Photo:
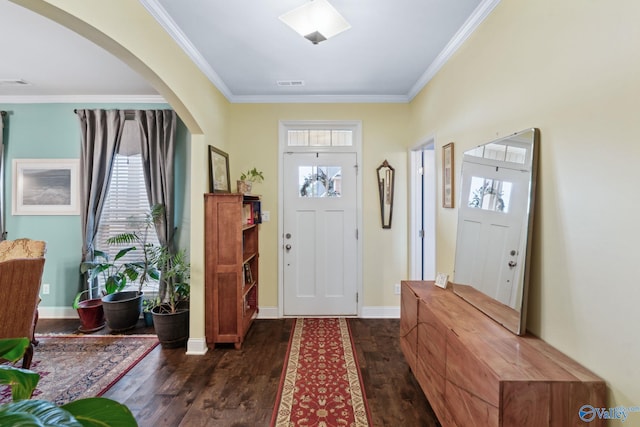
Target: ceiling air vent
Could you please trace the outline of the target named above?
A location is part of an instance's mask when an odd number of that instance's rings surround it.
[[[29,85],[29,83],[22,79],[16,79],[0,78],[0,86],[20,86]]]
[[[277,80],[277,85],[281,87],[297,87],[304,86],[305,84],[303,80],[279,80],[278,82]]]

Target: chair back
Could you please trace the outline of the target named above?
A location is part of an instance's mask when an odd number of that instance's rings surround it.
[[[46,250],[46,242],[42,241],[25,238],[20,238],[22,239],[0,241],[0,262],[12,259],[21,258],[35,258],[44,257]]]
[[[0,262],[0,299],[2,307],[0,311],[0,338],[14,338],[23,337],[32,338],[36,319],[40,287],[45,261],[44,257],[38,258],[19,258]]]

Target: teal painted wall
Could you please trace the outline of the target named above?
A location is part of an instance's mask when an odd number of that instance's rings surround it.
[[[82,246],[80,216],[11,216],[13,178],[12,173],[12,160],[29,158],[40,159],[72,158],[78,160],[80,153],[80,130],[74,109],[161,109],[170,108],[168,104],[68,104],[0,104],[0,110],[6,111],[4,135],[5,141],[5,197],[7,238],[12,240],[23,237],[47,241],[47,251],[43,282],[50,284],[50,295],[42,295],[41,307],[70,307],[80,284],[79,266]],[[176,223],[179,233],[188,221],[185,216],[189,207],[187,171],[189,134],[183,123],[179,121],[177,131],[175,176],[176,186]],[[181,247],[188,247],[188,227],[177,237]]]

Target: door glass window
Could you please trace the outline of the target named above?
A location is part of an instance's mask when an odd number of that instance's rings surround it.
[[[298,169],[299,191],[299,196],[307,198],[341,197],[342,187],[342,171],[340,166],[300,166]]]
[[[468,207],[477,208],[485,210],[508,213],[512,186],[511,182],[490,179],[474,176],[471,181],[469,197],[468,198]]]

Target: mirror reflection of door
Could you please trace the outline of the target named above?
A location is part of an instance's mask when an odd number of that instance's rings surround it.
[[[521,241],[526,238],[525,232],[526,226],[525,222],[528,205],[529,171],[465,162],[463,168],[456,252],[455,283],[470,285],[487,295],[519,311],[522,295],[517,283],[524,264],[525,253],[521,253]]]
[[[283,234],[284,238],[283,270],[284,284],[284,316],[334,315],[357,315],[357,309],[357,224],[356,171],[357,157],[355,153],[289,153],[284,154]]]

